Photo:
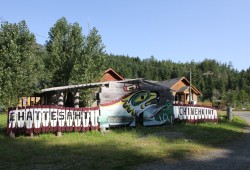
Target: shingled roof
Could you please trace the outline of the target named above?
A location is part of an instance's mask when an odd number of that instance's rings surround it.
[[[188,80],[184,77],[178,77],[180,78],[176,78],[163,81],[159,82],[159,84],[163,85],[171,89],[172,91],[173,89],[173,88],[179,81],[183,81],[186,86],[182,87],[183,88],[176,90],[179,92],[184,91],[189,88],[190,83],[189,80]],[[202,94],[197,88],[192,85],[190,86],[192,86],[192,90],[198,95],[202,95]]]
[[[170,88],[183,78],[184,77],[179,77],[181,78],[176,78],[163,81],[159,82],[161,84],[169,88]]]

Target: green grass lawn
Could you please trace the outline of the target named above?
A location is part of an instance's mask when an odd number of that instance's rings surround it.
[[[191,124],[177,124],[172,126],[150,127],[112,129],[110,132],[103,135],[96,131],[85,133],[72,132],[70,133],[63,133],[62,137],[57,137],[53,134],[41,134],[32,138],[25,136],[21,136],[14,138],[5,137],[5,131],[7,119],[7,114],[0,114],[0,169],[128,169],[137,165],[149,162],[164,160],[170,160],[181,159],[193,154],[203,154],[209,150],[215,148],[222,147],[225,142],[229,143],[241,135],[247,123],[236,117],[230,122],[224,119],[218,124],[209,123]]]

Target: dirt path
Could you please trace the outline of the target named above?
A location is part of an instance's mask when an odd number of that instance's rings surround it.
[[[184,170],[188,170],[192,169],[197,170],[224,170],[240,170],[238,169],[246,170],[250,170],[250,126],[248,126],[245,131],[244,135],[238,140],[226,145],[221,149],[217,149],[212,152],[207,153],[201,157],[197,158],[198,157],[193,157],[183,160],[171,163],[167,162],[162,162],[145,164],[138,167],[135,169],[142,170],[140,169],[147,170],[155,169],[162,170],[168,170],[172,169],[177,170],[179,169]],[[234,114],[243,118],[247,120],[250,125],[250,112],[234,112]]]

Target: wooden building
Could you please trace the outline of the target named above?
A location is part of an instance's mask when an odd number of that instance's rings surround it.
[[[41,104],[40,97],[38,96],[30,96],[28,97],[23,97],[19,98],[18,102],[18,106],[21,107],[26,106],[39,105]]]
[[[181,103],[186,104],[190,103],[189,100],[190,86],[190,82],[184,77],[179,77],[181,78],[176,78],[160,82],[159,83],[171,89],[172,93],[174,97],[174,102],[177,103]],[[202,95],[200,91],[195,87],[191,84],[191,95],[192,103],[195,104],[198,102],[198,96],[200,96]]]
[[[111,68],[109,68],[104,72],[102,77],[99,82],[95,83],[82,84],[57,87],[50,88],[41,91],[43,92],[36,97],[23,97],[19,99],[19,107],[23,106],[27,106],[48,104],[57,105],[58,101],[57,100],[61,97],[64,101],[70,99],[70,102],[66,102],[66,107],[74,106],[74,100],[77,100],[79,103],[79,93],[77,89],[95,88],[108,86],[112,82],[119,82],[119,84],[126,82],[130,82],[131,80],[123,78],[123,77]],[[176,78],[160,82],[152,81],[148,81],[144,79],[139,79],[144,81],[146,81],[154,86],[158,88],[156,84],[163,86],[171,90],[173,98],[173,103],[187,104],[191,102],[189,102],[190,82],[184,77],[179,77],[181,78]],[[191,84],[191,95],[192,103],[195,104],[198,102],[198,96],[202,95],[200,91]],[[101,97],[105,94],[105,99],[102,100],[104,101],[108,99],[107,95],[108,96],[112,96],[112,94],[117,95],[118,93],[113,91],[109,88],[104,93],[105,88],[101,88],[102,93],[97,91],[94,93],[98,94],[97,98]],[[136,84],[128,87],[130,88],[136,88]],[[138,79],[132,83],[140,80]],[[72,91],[72,88],[76,90]],[[60,91],[65,93],[59,93]],[[94,104],[98,106],[98,103]],[[66,92],[68,90],[69,94]]]
[[[116,81],[125,80],[125,79],[111,68],[110,68],[105,71],[101,80],[101,82],[110,81]]]
[[[81,90],[91,89],[95,89],[92,93],[95,93],[95,101],[97,101],[97,105],[112,102],[123,97],[135,92],[142,90],[157,91],[161,96],[158,101],[159,103],[163,104],[167,101],[173,101],[172,93],[170,93],[170,89],[165,86],[158,84],[154,82],[143,79],[125,79],[127,80],[113,81],[109,81],[93,83],[73,85],[65,86],[55,87],[44,89],[42,89],[41,98],[41,105],[58,105],[70,107],[74,107],[75,103],[79,103],[79,94],[76,94]],[[69,92],[73,93],[70,97],[73,103],[69,106],[65,105],[66,101],[65,97]]]
[[[41,95],[43,96],[41,99],[40,94],[37,94],[37,96],[21,97],[18,100],[18,105],[19,107],[26,106],[39,105],[43,104],[48,103],[52,104],[53,102],[52,95]],[[111,68],[105,70],[101,79],[100,78],[100,82],[104,82],[117,81],[125,80],[125,78],[124,78],[119,74]]]

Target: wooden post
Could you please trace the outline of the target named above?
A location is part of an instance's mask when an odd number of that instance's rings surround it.
[[[59,92],[58,94],[57,105],[60,106],[64,106],[64,93],[63,92]],[[56,134],[58,137],[61,137],[62,134],[61,131],[57,131]]]
[[[186,104],[187,103],[186,98],[186,93],[184,93],[184,104]]]
[[[45,105],[45,96],[41,96],[41,105]]]
[[[79,108],[79,93],[77,90],[74,94],[74,106],[75,108]]]
[[[192,76],[191,67],[190,69],[190,80],[189,93],[189,104],[191,104],[192,100]]]
[[[230,106],[228,107],[227,108],[227,119],[231,121],[233,117],[232,114],[232,107]]]
[[[64,96],[63,92],[59,92],[58,94],[57,105],[59,106],[63,106],[64,104]]]
[[[10,139],[11,138],[15,138],[15,133],[13,133],[12,130],[9,134]]]
[[[62,133],[58,131],[56,134],[57,137],[61,137],[62,135]]]

